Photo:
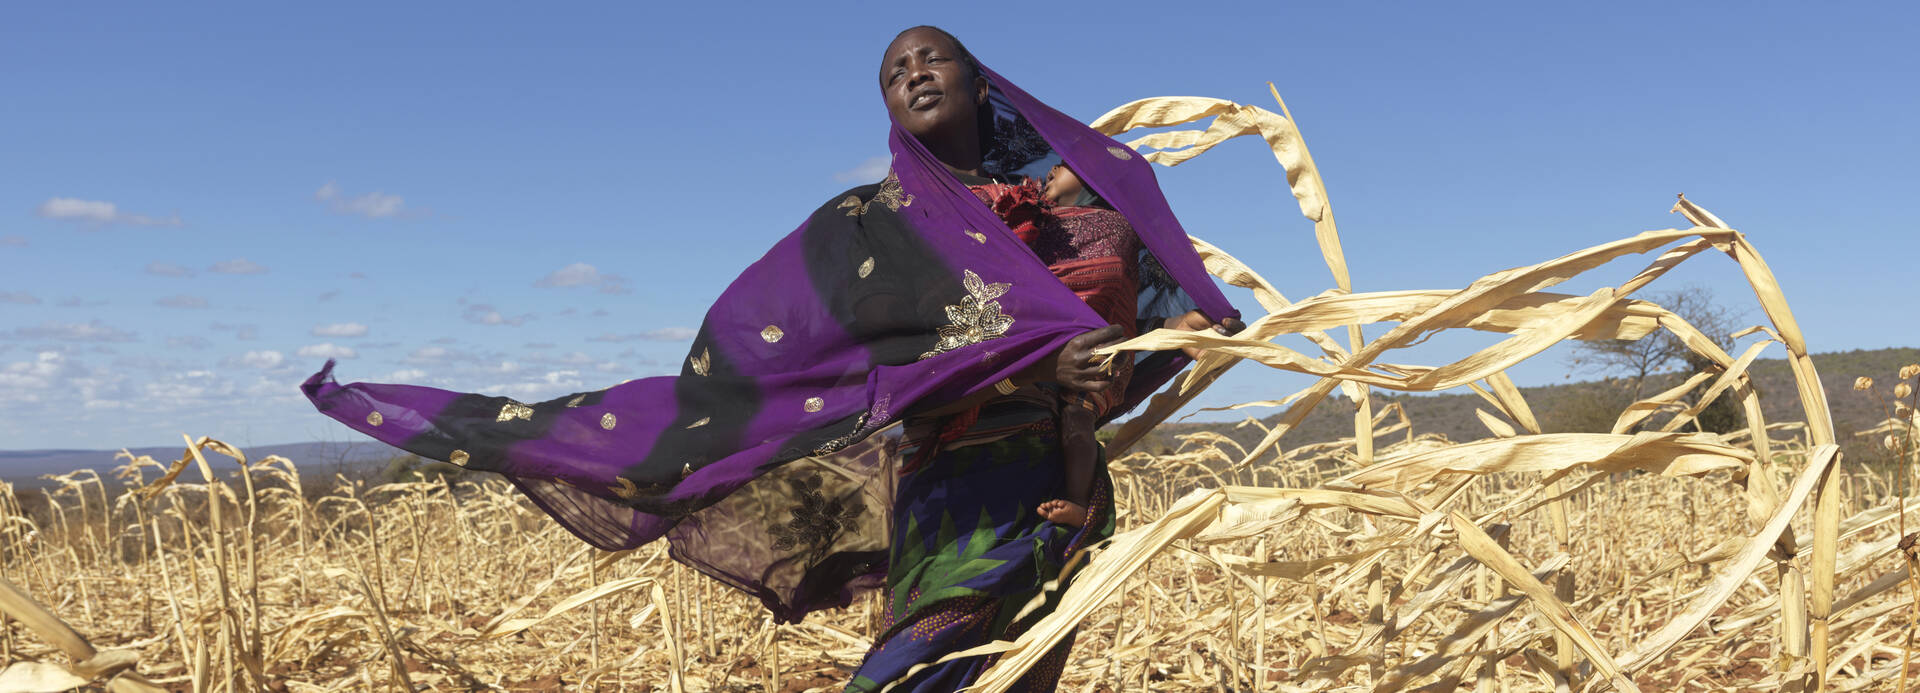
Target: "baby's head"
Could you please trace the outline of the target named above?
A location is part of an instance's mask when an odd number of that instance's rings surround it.
[[[1079,203],[1085,186],[1075,173],[1062,162],[1053,166],[1043,185],[1042,196],[1054,205],[1075,205]]]

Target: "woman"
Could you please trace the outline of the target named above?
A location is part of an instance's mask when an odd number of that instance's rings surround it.
[[[1074,549],[1111,531],[1111,505],[1097,492],[1086,528],[1071,530],[1040,521],[1031,508],[1059,492],[1058,436],[1049,435],[1050,404],[1029,384],[1047,380],[1074,391],[1100,391],[1108,385],[1090,352],[1126,332],[1099,320],[968,187],[1053,154],[1068,162],[1132,224],[1159,281],[1140,304],[1235,318],[1161,198],[1147,164],[1129,150],[1031,98],[975,61],[956,40],[938,29],[918,26],[899,35],[885,53],[880,78],[890,116],[893,168],[884,181],[837,195],[738,277],[710,309],[679,376],[644,379],[535,404],[415,386],[332,382],[331,363],[302,386],[317,408],[350,427],[419,455],[503,474],[567,529],[603,550],[630,549],[664,536],[675,559],[760,598],[781,622],[849,602],[856,588],[889,585],[889,626],[850,689],[947,690],[977,675],[983,662],[964,660],[913,670],[949,652],[1017,632],[1015,617]],[[1137,361],[1126,400],[1136,404],[1186,363],[1183,353],[1167,352]],[[876,433],[906,419],[904,442]],[[1051,689],[1048,672],[1034,672],[1036,688]]]

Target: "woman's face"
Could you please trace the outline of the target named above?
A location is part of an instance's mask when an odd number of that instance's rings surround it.
[[[976,127],[978,109],[987,99],[988,83],[963,60],[959,48],[945,34],[927,29],[915,29],[900,35],[887,48],[879,76],[888,108],[896,122],[930,148],[979,137]]]

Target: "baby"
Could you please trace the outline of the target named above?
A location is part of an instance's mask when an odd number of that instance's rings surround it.
[[[1041,187],[1031,183],[972,186],[976,195],[998,213],[1060,281],[1082,299],[1104,322],[1122,327],[1124,339],[1137,336],[1142,326],[1138,322],[1141,243],[1126,219],[1091,190],[1064,164],[1055,166]],[[1084,526],[1088,520],[1094,473],[1099,463],[1100,448],[1094,433],[1101,418],[1123,405],[1134,359],[1124,354],[1114,360],[1108,387],[1098,392],[1077,392],[1042,384],[1057,395],[1060,409],[1056,423],[1062,443],[1066,497],[1041,503],[1035,510],[1048,521],[1070,526]],[[1196,310],[1153,326],[1190,330],[1208,329],[1210,322]]]
[[[1056,248],[1055,253],[1040,252],[1057,277],[1110,324],[1121,325],[1129,338],[1136,336],[1139,241],[1124,218],[1085,186],[1069,168],[1062,164],[1054,166],[1042,188],[1042,196],[1051,204],[1065,243],[1035,243]],[[1101,392],[1061,392],[1058,425],[1065,469],[1067,497],[1046,502],[1037,507],[1037,513],[1049,521],[1070,526],[1082,526],[1087,523],[1094,471],[1099,462],[1099,444],[1094,434],[1101,416],[1122,403],[1132,368],[1132,359],[1124,354],[1115,360],[1109,387]]]

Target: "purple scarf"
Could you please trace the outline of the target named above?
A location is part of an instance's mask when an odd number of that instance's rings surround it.
[[[575,535],[604,550],[630,549],[667,535],[673,557],[757,596],[783,621],[848,601],[853,587],[874,585],[885,574],[892,439],[875,433],[907,415],[960,399],[1049,356],[1076,335],[1104,326],[1099,317],[1059,281],[1017,237],[916,139],[895,124],[891,130],[892,171],[884,182],[853,189],[829,201],[740,275],[710,308],[679,376],[653,377],[533,404],[420,386],[334,382],[331,361],[301,386],[319,411],[369,436],[423,457],[502,474]],[[1001,131],[1026,136],[1020,147],[1057,155],[1131,223],[1148,252],[1141,259],[1161,291],[1182,297],[1214,320],[1238,315],[1210,279],[1160,192],[1148,162],[1127,147],[1044,105],[984,66]],[[1136,404],[1185,364],[1176,351],[1137,366],[1126,401]]]

